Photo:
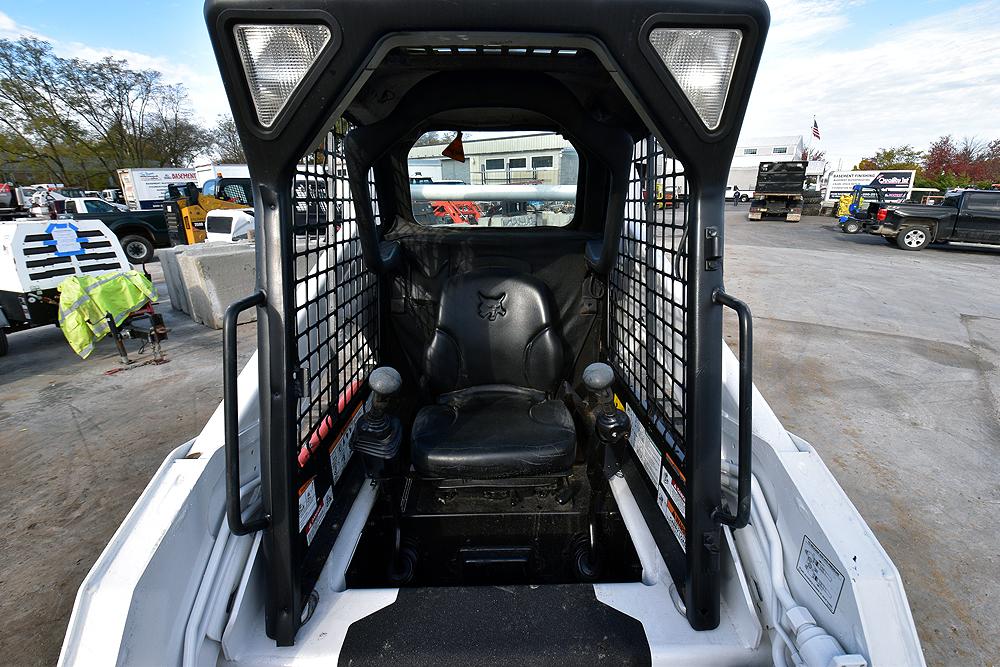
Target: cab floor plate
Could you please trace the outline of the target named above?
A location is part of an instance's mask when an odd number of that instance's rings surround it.
[[[401,589],[395,603],[351,625],[340,656],[340,665],[466,665],[486,664],[515,666],[564,664],[569,665],[650,665],[650,650],[641,622],[598,601],[591,584],[540,586],[501,586]]]

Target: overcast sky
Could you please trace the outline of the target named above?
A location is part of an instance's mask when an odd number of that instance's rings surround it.
[[[813,145],[826,150],[835,168],[841,160],[845,169],[880,147],[908,142],[921,150],[941,134],[1000,138],[1000,0],[980,2],[881,0],[775,0],[770,2],[772,23],[742,136],[802,134],[809,141],[813,114],[817,118],[823,139]],[[205,27],[201,0],[108,0],[98,3],[62,0],[4,2],[0,14],[0,38],[31,34],[50,40],[60,55],[93,58],[111,55],[128,60],[135,67],[159,69],[168,81],[185,84],[199,115],[209,123],[228,108]]]

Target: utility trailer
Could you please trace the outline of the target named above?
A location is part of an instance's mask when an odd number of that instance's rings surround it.
[[[862,666],[924,664],[898,572],[814,449],[785,430],[752,383],[752,318],[748,307],[725,291],[723,192],[768,24],[767,6],[755,0],[717,2],[653,1],[456,3],[349,0],[274,2],[219,0],[206,4],[207,23],[254,181],[258,285],[228,310],[224,335],[224,401],[199,436],[171,452],[80,588],[60,658],[63,666],[96,662],[198,665],[351,664],[645,664]],[[579,152],[574,213],[558,227],[520,219],[483,226],[420,223],[415,217],[405,158],[425,131],[559,131]],[[235,328],[240,312],[257,309],[257,352],[238,373]],[[735,309],[739,322],[739,357],[723,342],[723,309]],[[666,210],[649,194],[687,192]]]
[[[788,222],[798,222],[801,218],[803,203],[803,192],[808,162],[804,161],[783,161],[781,162],[761,162],[758,169],[757,183],[748,215],[748,220],[760,220],[765,216],[775,216],[783,218]]]
[[[54,220],[34,218],[0,222],[0,357],[8,351],[7,333],[58,322],[59,295],[57,287],[68,276],[106,273],[116,271],[127,271],[132,268],[119,241],[101,220]]]

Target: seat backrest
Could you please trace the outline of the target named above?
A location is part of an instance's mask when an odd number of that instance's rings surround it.
[[[456,275],[447,280],[441,295],[437,325],[426,354],[425,375],[430,390],[437,393],[490,384],[506,384],[552,392],[565,371],[565,344],[559,329],[551,293],[546,284],[535,277],[506,269],[492,268]]]

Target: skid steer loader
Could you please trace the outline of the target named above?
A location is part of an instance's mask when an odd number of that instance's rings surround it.
[[[725,289],[724,198],[727,174],[768,30],[769,12],[761,0],[649,0],[465,3],[350,0],[209,0],[205,17],[253,178],[259,283],[228,310],[224,332],[224,401],[199,436],[170,454],[80,588],[60,662],[205,665],[346,664],[444,665],[503,664],[809,665],[815,667],[923,664],[922,655],[899,574],[812,446],[785,430],[753,383],[751,309]],[[426,132],[558,133],[578,154],[572,197],[555,216],[525,205],[482,224],[423,224],[415,217],[406,161],[411,147]],[[242,371],[236,367],[236,321],[246,309],[257,309],[258,349]],[[723,311],[739,316],[739,355],[722,342]],[[686,192],[664,209],[650,192]],[[493,199],[539,199],[512,192]]]

